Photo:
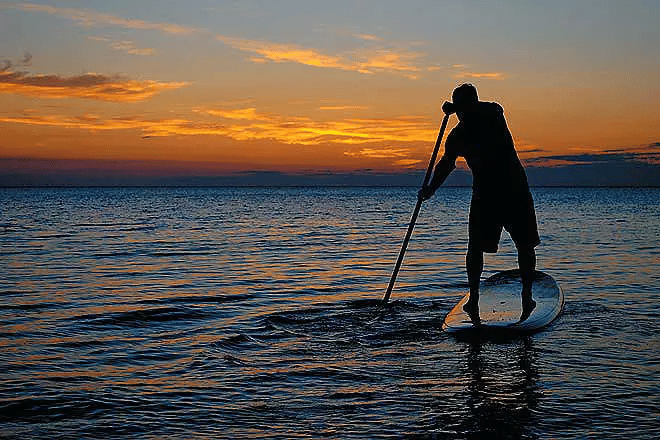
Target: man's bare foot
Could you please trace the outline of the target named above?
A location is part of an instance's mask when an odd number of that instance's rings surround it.
[[[522,302],[522,312],[520,317],[519,322],[521,322],[525,321],[529,317],[536,306],[536,302],[530,296],[528,297],[523,297]]]
[[[471,321],[474,325],[478,325],[481,323],[479,313],[478,303],[478,299],[473,299],[472,297],[464,304],[463,309],[469,316]]]

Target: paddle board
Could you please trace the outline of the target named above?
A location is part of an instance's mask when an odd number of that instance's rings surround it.
[[[536,305],[529,316],[521,321],[522,308],[521,301],[522,284],[519,270],[507,270],[496,274],[482,281],[480,285],[478,315],[470,317],[462,308],[469,298],[469,293],[465,295],[453,309],[446,316],[443,323],[443,330],[452,333],[479,329],[486,330],[520,331],[525,332],[538,330],[548,325],[560,314],[563,307],[564,297],[562,290],[552,277],[542,272],[536,271],[532,288],[532,295]]]

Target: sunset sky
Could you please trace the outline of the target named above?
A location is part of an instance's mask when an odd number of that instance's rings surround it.
[[[466,81],[476,85],[482,100],[499,102],[503,106],[521,158],[530,171],[532,183],[573,183],[563,177],[580,172],[583,184],[660,184],[660,3],[656,1],[343,1],[86,1],[0,2],[0,172],[2,185],[90,183],[98,174],[117,184],[139,177],[204,177],[254,175],[267,185],[269,175],[417,175],[426,168],[442,117],[440,106],[456,86]]]

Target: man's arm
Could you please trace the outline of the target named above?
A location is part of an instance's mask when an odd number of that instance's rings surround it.
[[[444,182],[449,175],[455,168],[455,163],[458,155],[456,149],[458,140],[456,128],[450,132],[445,143],[445,150],[443,155],[435,167],[434,174],[430,182],[420,190],[418,196],[423,200],[429,199]]]
[[[455,163],[456,159],[455,157],[450,157],[444,154],[438,163],[435,168],[434,175],[429,185],[434,192],[441,186],[449,175],[456,167]]]
[[[442,157],[435,168],[433,177],[430,183],[422,188],[419,192],[419,197],[425,200],[429,199],[444,182],[449,175],[455,168],[456,157],[451,157],[445,154]]]

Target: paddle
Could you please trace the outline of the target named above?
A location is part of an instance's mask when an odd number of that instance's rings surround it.
[[[410,239],[423,201],[424,200],[419,196],[411,218],[407,232],[405,237],[386,292],[382,300],[383,303],[387,303],[390,297],[407,248]],[[443,119],[439,133],[426,173],[422,186],[423,187],[428,185],[433,169],[438,152],[450,114],[446,113]]]

